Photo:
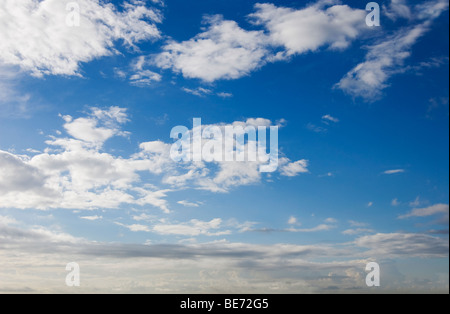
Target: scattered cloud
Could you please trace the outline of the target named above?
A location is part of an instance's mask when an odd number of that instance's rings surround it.
[[[130,84],[133,85],[140,87],[150,86],[157,82],[161,81],[162,77],[160,74],[153,72],[149,70],[143,70],[137,72],[130,77]]]
[[[399,202],[397,198],[396,198],[392,200],[391,205],[394,206],[398,206],[402,204]]]
[[[196,89],[190,89],[185,87],[181,89],[187,93],[197,96],[202,97],[206,97],[204,96],[210,95],[214,92],[213,91],[209,89],[207,89],[200,87]]]
[[[160,141],[145,142],[140,144],[137,152],[127,158],[104,152],[104,143],[114,137],[129,137],[130,133],[122,130],[123,125],[129,121],[127,110],[119,107],[113,107],[102,109],[94,107],[88,110],[85,117],[77,118],[68,115],[60,116],[64,122],[63,126],[69,137],[57,136],[50,136],[46,142],[47,146],[42,153],[34,153],[30,156],[17,155],[4,151],[0,151],[0,192],[0,208],[68,209],[89,210],[108,208],[119,208],[123,205],[150,206],[156,207],[166,213],[170,212],[167,194],[175,190],[191,188],[225,193],[238,186],[254,184],[262,181],[260,167],[266,164],[264,160],[254,161],[214,161],[210,163],[202,162],[176,162],[170,157],[171,144]],[[252,118],[245,121],[236,121],[230,124],[203,125],[204,128],[215,127],[224,130],[228,125],[239,132],[247,127],[272,126],[272,121],[261,118]],[[293,176],[307,172],[307,161],[303,160],[292,162],[284,156],[280,161],[280,173],[285,176]],[[162,188],[141,181],[143,172],[159,178]],[[253,145],[246,143],[246,151],[252,150]]]
[[[420,196],[417,196],[413,202],[412,200],[409,204],[410,207],[414,207],[416,208],[423,205],[423,204],[427,202],[425,202],[421,200]]]
[[[313,132],[318,133],[324,133],[328,132],[328,129],[322,126],[318,126],[312,123],[308,123],[306,126],[307,129]]]
[[[163,52],[153,57],[155,66],[165,69],[172,69],[175,73],[180,73],[186,78],[197,78],[209,83],[218,80],[237,79],[247,75],[269,62],[284,60],[293,55],[316,51],[324,46],[334,50],[341,50],[347,48],[362,32],[366,28],[364,22],[365,11],[338,4],[334,1],[329,3],[319,1],[300,10],[278,7],[272,4],[256,4],[254,13],[249,16],[253,24],[264,27],[266,31],[257,30],[248,31],[242,28],[234,21],[226,20],[220,15],[206,17],[204,22],[207,26],[205,31],[184,42],[177,42],[171,39],[163,48]]]

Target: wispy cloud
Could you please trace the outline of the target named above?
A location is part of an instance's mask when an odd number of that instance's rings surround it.
[[[414,209],[410,212],[407,214],[399,216],[399,219],[404,219],[416,217],[425,217],[437,215],[441,215],[446,216],[448,221],[449,209],[449,205],[447,204],[437,204],[424,208],[420,208]]]
[[[103,219],[103,217],[101,216],[96,215],[94,216],[87,216],[79,217],[84,220],[94,221]]]
[[[382,173],[384,174],[391,175],[394,174],[398,174],[407,172],[403,169],[394,169],[390,170],[387,170]]]
[[[201,202],[192,202],[185,200],[181,201],[177,202],[177,203],[186,207],[198,207],[204,204]]]
[[[438,17],[448,9],[448,1],[442,0],[435,0],[416,5],[412,13],[402,1],[393,1],[389,13],[391,17],[401,17],[412,18],[414,21],[414,25],[403,28],[374,45],[370,46],[364,62],[359,64],[349,72],[336,86],[352,96],[357,97],[361,97],[369,101],[375,100],[381,96],[383,90],[389,86],[388,81],[394,74],[403,73],[408,69],[405,66],[405,60],[411,56],[411,49],[421,37],[429,31],[432,21]]]

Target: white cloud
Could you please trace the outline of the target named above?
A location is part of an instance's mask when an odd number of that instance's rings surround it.
[[[97,145],[102,145],[107,140],[118,135],[127,135],[127,133],[120,130],[120,124],[124,124],[128,121],[126,111],[126,109],[115,107],[111,107],[106,110],[92,107],[90,117],[84,118],[73,119],[69,116],[65,116],[63,117],[66,122],[63,126],[69,134],[76,139]],[[100,122],[103,126],[99,126]]]
[[[417,40],[425,34],[428,28],[425,25],[421,24],[412,28],[404,29],[398,32],[386,40],[370,47],[365,61],[359,64],[344,77],[336,86],[355,97],[362,97],[368,100],[375,99],[381,95],[381,91],[389,86],[387,82],[390,77],[395,74],[403,71],[404,61],[411,56],[410,50]]]
[[[150,215],[143,213],[139,215],[135,215],[131,218],[136,221],[150,221],[150,222],[155,220],[156,218],[156,216]]]
[[[370,46],[364,62],[360,63],[345,76],[341,80],[336,86],[354,97],[361,97],[367,100],[375,100],[381,95],[382,91],[389,86],[388,81],[390,77],[398,73],[403,73],[409,69],[405,66],[405,60],[411,56],[411,49],[422,36],[430,30],[431,22],[448,9],[448,1],[444,0],[434,0],[415,6],[414,19],[417,23],[412,26],[408,26],[397,31],[392,35],[374,45]],[[398,11],[395,13],[405,16],[409,15],[399,1],[395,1],[394,8]]]
[[[175,72],[180,73],[186,78],[197,78],[207,82],[211,82],[223,79],[236,79],[247,75],[269,62],[284,60],[290,55],[315,51],[322,47],[328,47],[332,49],[345,49],[366,28],[364,23],[365,11],[338,4],[336,0],[326,4],[322,0],[303,9],[298,10],[280,7],[270,4],[256,4],[254,13],[249,16],[255,25],[260,25],[266,27],[267,31],[248,31],[240,27],[235,21],[225,20],[220,15],[212,16],[205,18],[206,30],[189,40],[182,42],[170,41],[163,47],[164,51],[152,58],[157,66],[166,69],[171,69]]]
[[[395,20],[399,18],[410,19],[414,18],[411,9],[408,5],[406,0],[391,0],[390,4],[388,6],[384,6],[383,8],[384,14],[390,18],[390,19]]]
[[[2,16],[2,26],[0,32],[0,61],[6,64],[19,66],[23,70],[31,72],[34,76],[51,75],[80,75],[80,64],[101,57],[116,54],[115,43],[120,40],[128,47],[133,47],[135,43],[145,40],[159,38],[160,34],[155,24],[162,20],[157,10],[147,8],[144,1],[134,1],[130,3],[125,3],[123,11],[119,11],[113,4],[105,4],[97,0],[76,0],[80,7],[80,27],[69,27],[66,23],[67,14],[66,5],[71,1],[51,0],[24,0],[20,1],[10,0],[3,0],[0,4],[0,16]]]
[[[305,228],[301,229],[291,228],[285,230],[285,231],[297,233],[312,233],[316,232],[329,231],[337,227],[334,227],[336,226],[325,224],[321,224],[317,226],[312,228]]]
[[[218,96],[222,98],[232,98],[233,96],[233,94],[231,93],[224,92],[221,92],[217,93],[217,97]]]
[[[322,119],[324,123],[329,122],[338,123],[340,120],[339,119],[328,114],[322,117]]]
[[[299,224],[297,218],[293,216],[291,216],[288,221],[288,224],[291,225],[295,225]]]
[[[101,216],[96,215],[94,216],[87,216],[79,217],[84,220],[94,221],[103,219],[103,217]]]
[[[255,4],[256,12],[250,16],[255,19],[256,23],[264,25],[269,32],[270,38],[273,43],[285,47],[287,55],[300,54],[308,52],[313,52],[322,47],[327,46],[332,49],[342,49],[347,48],[350,44],[366,27],[364,21],[365,11],[358,9],[353,9],[345,5],[339,5],[337,1],[320,1],[303,9],[298,10],[276,6],[272,4]]]
[[[216,236],[227,235],[232,232],[228,230],[219,231],[222,224],[222,220],[218,218],[210,221],[202,221],[194,219],[187,223],[173,224],[160,224],[156,225],[152,228],[153,232],[164,235],[173,235],[188,236],[193,237],[202,235],[211,236]]]
[[[185,92],[196,96],[203,97],[207,95],[211,95],[213,93],[212,90],[200,87],[196,89],[190,89],[185,87],[181,89]]]
[[[412,200],[409,204],[410,207],[414,207],[416,208],[423,205],[425,202],[422,201],[420,197],[421,196],[417,196],[413,202]]]
[[[191,202],[185,200],[181,201],[177,202],[177,203],[186,207],[198,207],[204,203],[200,202]]]
[[[160,74],[153,72],[149,70],[143,70],[137,72],[130,77],[130,84],[133,85],[140,87],[150,86],[157,82],[161,81],[162,77]]]
[[[436,215],[446,215],[448,218],[449,212],[449,205],[447,204],[437,204],[425,208],[421,208],[413,209],[410,213],[403,215],[398,218],[403,219],[405,219],[415,217],[426,217]]]
[[[137,224],[128,225],[116,222],[115,224],[126,228],[130,230],[132,232],[151,232],[151,231],[149,227],[145,225]]]
[[[267,38],[262,31],[247,31],[239,27],[237,23],[233,21],[224,20],[222,16],[214,16],[206,19],[205,21],[208,25],[207,30],[191,39],[180,43],[175,41],[170,41],[163,47],[164,51],[155,58],[156,65],[162,68],[170,68],[176,72],[182,73],[185,78],[198,78],[207,82],[211,82],[221,79],[234,79],[239,78],[248,74],[262,65],[264,56],[267,54]]]
[[[263,178],[259,169],[263,162],[239,161],[224,162],[220,161],[210,163],[202,162],[176,163],[170,157],[171,144],[155,141],[140,143],[138,152],[128,157],[117,156],[103,151],[104,143],[113,137],[130,135],[122,130],[122,125],[128,121],[127,109],[112,107],[106,109],[90,108],[86,117],[76,118],[67,115],[61,117],[64,122],[64,128],[71,137],[59,137],[51,136],[46,142],[47,146],[42,153],[33,152],[31,156],[22,156],[0,151],[0,208],[37,209],[75,209],[79,210],[116,209],[124,205],[153,206],[168,214],[171,210],[167,198],[169,193],[175,190],[191,188],[225,193],[240,186],[260,183]],[[261,118],[253,118],[244,122],[238,121],[228,124],[220,124],[212,125],[223,129],[227,126],[273,126],[272,121]],[[285,157],[282,161],[286,167],[283,171],[285,175],[295,175],[306,170],[303,162],[292,163]],[[158,176],[161,185],[170,185],[163,188],[152,185],[142,179],[142,173]]]
[[[0,207],[47,209],[52,208],[83,209],[117,208],[122,204],[152,205],[166,212],[169,211],[167,201],[164,199],[168,190],[156,191],[152,188],[139,187],[135,186],[139,181],[138,171],[160,171],[158,163],[149,158],[137,158],[123,159],[100,151],[103,142],[113,136],[126,134],[120,130],[119,124],[127,121],[126,110],[116,107],[112,107],[107,110],[92,108],[89,117],[76,119],[69,116],[64,116],[65,126],[69,134],[77,138],[53,138],[46,143],[50,146],[44,153],[36,154],[32,157],[23,157],[0,151],[0,157],[2,161],[0,165],[0,190],[4,190],[0,195]]]
[[[388,170],[383,172],[383,174],[392,175],[392,174],[396,174],[405,173],[405,170],[403,169],[395,169],[391,170]]]
[[[282,175],[289,177],[293,177],[297,176],[302,173],[307,173],[309,172],[308,167],[309,162],[306,160],[298,160],[300,161],[292,162],[288,162],[284,165],[282,166],[280,170]]]
[[[358,228],[356,229],[349,229],[342,232],[342,234],[347,235],[356,235],[368,233],[371,233],[375,232],[371,229],[363,228]]]
[[[223,92],[215,92],[211,89],[202,87],[200,87],[193,89],[185,87],[183,87],[182,90],[187,93],[195,96],[202,97],[210,96],[211,95],[215,95],[221,98],[227,99],[228,98],[232,98],[234,94]]]

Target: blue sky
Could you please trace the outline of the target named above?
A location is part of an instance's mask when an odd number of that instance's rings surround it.
[[[327,292],[337,288],[343,292],[409,292],[416,291],[448,292],[448,243],[449,185],[448,1],[381,1],[381,27],[367,27],[365,2],[357,1],[190,1],[116,1],[78,0],[80,26],[70,27],[66,24],[68,1],[26,0],[21,4],[8,0],[0,3],[0,14],[6,18],[0,29],[0,253],[2,257],[0,291],[60,291],[66,263],[79,262],[83,274],[82,291],[127,292]],[[275,173],[260,174],[255,163],[229,162],[176,164],[169,157],[171,128],[180,125],[192,128],[193,118],[201,118],[204,125],[279,126],[280,165]],[[365,264],[376,260],[382,268],[382,287],[372,290],[365,286]]]

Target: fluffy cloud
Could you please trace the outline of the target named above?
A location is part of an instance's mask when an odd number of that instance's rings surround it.
[[[346,5],[339,5],[337,1],[318,1],[318,2],[303,9],[298,10],[276,6],[272,4],[256,4],[256,12],[250,16],[254,18],[256,23],[265,26],[269,32],[272,43],[284,47],[287,55],[299,54],[315,51],[322,47],[327,46],[333,49],[344,49],[348,47],[352,41],[358,37],[358,36],[366,26],[364,23],[365,11],[357,9],[353,9]]]
[[[136,42],[158,38],[160,34],[155,24],[162,20],[157,10],[147,8],[144,1],[134,1],[124,4],[123,10],[118,10],[113,4],[100,2],[99,0],[77,0],[80,10],[80,25],[76,27],[67,26],[66,20],[70,12],[65,9],[70,0],[25,0],[21,1],[5,0],[0,3],[0,16],[2,16],[2,26],[0,30],[0,61],[6,64],[19,66],[23,70],[31,72],[34,76],[53,75],[79,75],[81,63],[88,62],[96,58],[116,54],[115,43],[120,40],[128,47],[133,47]]]
[[[262,31],[247,31],[239,27],[237,22],[225,20],[220,16],[209,17],[205,22],[208,24],[208,29],[204,32],[187,41],[179,43],[174,41],[167,43],[164,47],[164,52],[158,55],[155,60],[156,64],[160,67],[165,68],[170,68],[177,72],[181,72],[185,78],[197,78],[210,82],[220,79],[235,79],[246,75],[261,66],[264,56],[268,53],[267,48],[267,39]]]
[[[103,110],[96,108],[92,108],[90,116],[87,118],[79,118],[74,120],[71,116],[64,116],[63,118],[65,121],[64,127],[69,134],[76,139],[89,143],[101,145],[107,140],[116,135],[125,135],[126,133],[121,131],[119,125],[128,122],[126,111],[125,109],[117,107],[112,107],[107,110]],[[105,126],[99,126],[100,123]]]
[[[293,177],[297,176],[302,173],[307,173],[309,172],[308,167],[308,163],[310,163],[306,160],[298,160],[300,161],[293,162],[289,162],[287,161],[281,168],[281,174],[288,177]]]
[[[120,130],[119,125],[127,121],[126,111],[122,108],[112,107],[106,110],[92,108],[88,117],[75,119],[69,116],[63,116],[65,130],[74,138],[53,138],[46,143],[50,146],[43,153],[39,153],[31,157],[14,155],[0,150],[0,191],[0,207],[7,208],[33,208],[40,209],[57,208],[80,209],[117,208],[122,204],[152,205],[167,212],[166,190],[155,191],[151,186],[147,188],[135,185],[139,180],[138,171],[159,172],[158,165],[150,159],[140,159],[136,158],[124,159],[100,151],[104,142],[111,137],[126,134]]]

